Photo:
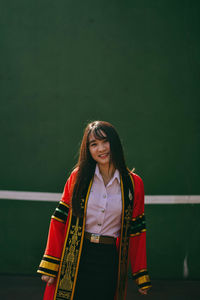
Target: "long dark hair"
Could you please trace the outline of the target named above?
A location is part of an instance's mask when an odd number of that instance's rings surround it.
[[[89,135],[92,133],[96,139],[102,140],[105,139],[105,135],[110,144],[111,160],[115,168],[119,170],[120,174],[127,176],[128,172],[125,161],[124,156],[122,145],[118,134],[112,124],[104,121],[95,121],[88,124],[84,132],[83,138],[81,143],[78,162],[76,166],[78,170],[73,192],[72,199],[72,204],[73,214],[76,216],[81,216],[81,200],[84,196],[86,192],[89,185],[90,180],[93,178],[95,170],[96,165],[96,161],[92,157],[89,150]],[[102,132],[105,134],[103,136]]]

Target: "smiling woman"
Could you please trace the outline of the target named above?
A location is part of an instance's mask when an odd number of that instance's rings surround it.
[[[52,217],[46,249],[38,271],[42,274],[42,279],[47,282],[44,300],[62,300],[67,299],[80,300],[89,299],[120,300],[125,299],[126,295],[127,274],[129,258],[131,262],[133,277],[136,281],[140,294],[146,294],[151,285],[146,266],[146,234],[144,212],[144,190],[141,178],[127,169],[120,139],[115,129],[110,123],[102,121],[96,121],[91,123],[86,127],[81,144],[78,163],[66,183],[61,200]]]

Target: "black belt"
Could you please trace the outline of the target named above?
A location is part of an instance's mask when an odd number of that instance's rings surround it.
[[[109,236],[105,236],[91,233],[87,232],[85,232],[85,238],[89,240],[90,242],[95,243],[110,244],[116,244],[116,238]]]

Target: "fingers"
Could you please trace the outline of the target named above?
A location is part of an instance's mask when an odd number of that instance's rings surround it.
[[[55,280],[53,277],[45,275],[42,275],[41,279],[47,283],[48,285],[49,286],[54,283],[54,279]]]
[[[50,276],[45,275],[42,275],[41,279],[46,282],[48,281],[49,277]]]
[[[48,286],[52,285],[53,284],[55,279],[52,277],[50,277],[48,281]]]
[[[147,295],[148,289],[139,289],[140,294],[145,295]]]

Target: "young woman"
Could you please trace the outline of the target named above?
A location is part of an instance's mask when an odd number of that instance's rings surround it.
[[[115,129],[110,123],[102,121],[96,121],[89,124],[86,128],[83,136],[78,163],[76,167],[67,180],[61,200],[52,217],[46,249],[38,271],[42,274],[42,278],[47,284],[43,300],[63,300],[68,299],[72,300],[99,299],[109,300],[113,299],[122,300],[126,298],[128,263],[130,258],[133,276],[137,283],[140,293],[146,295],[151,285],[146,266],[146,234],[144,214],[144,190],[141,178],[127,169],[124,158],[122,146],[118,135]]]

